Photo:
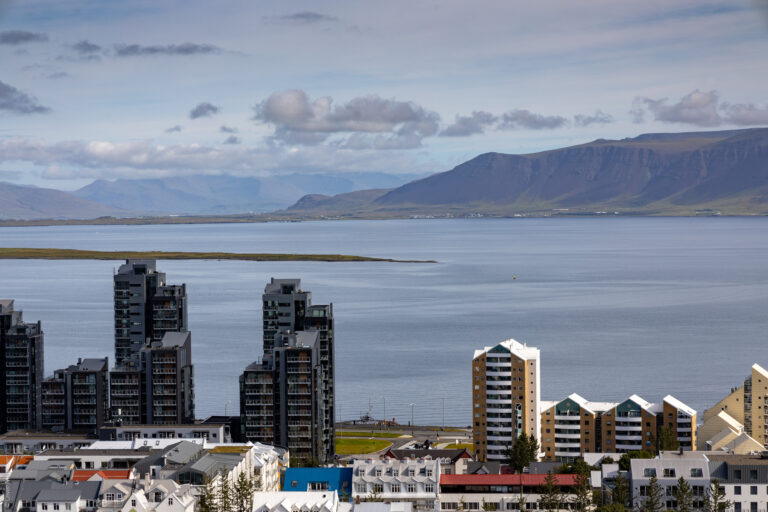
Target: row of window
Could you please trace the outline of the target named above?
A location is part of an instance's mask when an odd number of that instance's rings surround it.
[[[703,468],[690,468],[690,477],[695,478],[703,478]],[[675,468],[663,468],[663,477],[668,478],[676,478],[676,472]],[[656,468],[644,468],[643,472],[643,476],[646,478],[657,476]]]
[[[388,468],[385,473],[381,468],[376,468],[367,473],[380,477],[383,473],[388,476],[399,477],[400,473],[399,469],[395,468]],[[425,475],[428,477],[433,477],[433,469],[429,468],[419,468],[419,475]],[[403,471],[403,475],[411,477],[416,475],[416,468],[409,468]],[[367,472],[363,471],[357,471],[356,474],[364,474]]]
[[[357,483],[355,489],[357,493],[367,493],[380,494],[384,492],[384,484],[376,483],[371,485],[364,483]],[[416,485],[412,483],[402,485],[399,483],[388,484],[389,489],[388,493],[399,493],[403,492],[410,493],[416,493],[417,491]],[[434,484],[428,482],[424,487],[424,492],[433,493],[435,490]]]

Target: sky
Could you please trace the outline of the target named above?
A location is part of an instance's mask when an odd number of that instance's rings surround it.
[[[444,171],[483,152],[528,153],[587,142],[599,138],[618,139],[643,133],[711,130],[768,126],[768,3],[764,1],[667,1],[619,2],[615,0],[514,2],[509,0],[371,1],[151,0],[0,0],[0,181],[72,190],[97,179],[144,178],[198,174],[260,176],[299,173],[385,172],[399,174],[422,174]]]

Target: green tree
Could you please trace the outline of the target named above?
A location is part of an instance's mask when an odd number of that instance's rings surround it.
[[[251,512],[253,501],[253,495],[255,491],[255,487],[253,481],[245,472],[241,472],[236,481],[233,490],[235,510],[237,512]]]
[[[638,507],[639,512],[662,512],[664,509],[663,493],[662,488],[655,475],[650,478],[649,484],[646,489],[645,499],[641,501]]]
[[[673,495],[677,503],[677,512],[692,512],[694,509],[694,493],[689,483],[681,476],[678,481],[676,488],[675,487]]]
[[[524,431],[519,436],[513,445],[506,452],[506,462],[513,467],[516,472],[522,474],[524,468],[528,466],[532,462],[537,461],[539,450],[539,443],[535,436],[526,434]]]
[[[704,510],[707,512],[726,512],[732,506],[732,502],[725,498],[725,491],[720,485],[717,479],[714,479],[707,490],[707,498],[704,502]]]
[[[621,455],[618,463],[620,471],[629,471],[631,464],[630,460],[635,458],[642,459],[651,459],[655,456],[653,453],[643,450],[637,451],[630,451]]]
[[[596,469],[594,467],[585,462],[583,458],[578,458],[572,463],[565,463],[558,467],[556,470],[557,473],[568,474],[576,474],[589,477],[591,472]]]
[[[219,475],[218,504],[219,505],[218,512],[234,512],[233,494],[232,489],[227,477],[227,473],[225,471],[221,471]]]
[[[676,432],[671,426],[662,426],[658,431],[655,444],[657,452],[671,450],[676,450],[680,447]]]
[[[628,482],[620,471],[615,483],[611,495],[611,501],[614,506],[620,506],[622,510],[626,510],[630,500],[630,492]],[[617,507],[614,507],[614,512],[616,512]]]
[[[605,464],[611,464],[615,462],[613,458],[610,456],[606,456],[601,459],[600,464],[601,466]]]
[[[578,474],[576,478],[576,484],[574,487],[574,496],[572,502],[573,506],[572,509],[581,512],[586,512],[593,503],[593,499],[592,490],[587,476]]]
[[[207,477],[204,484],[201,494],[199,498],[198,507],[200,512],[219,512],[217,494],[215,480]]]
[[[548,471],[543,485],[540,490],[540,495],[538,503],[539,508],[548,511],[555,511],[559,509],[563,499],[562,493],[560,492],[560,488],[557,484],[557,480],[554,474],[550,471]]]

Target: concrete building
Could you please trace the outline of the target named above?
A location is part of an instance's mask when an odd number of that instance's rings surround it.
[[[53,376],[42,381],[42,428],[56,431],[73,430],[90,431],[94,432],[106,421],[108,413],[108,358],[78,360],[77,364],[55,371]]]
[[[466,466],[460,463],[460,461],[465,463],[473,460],[470,452],[465,449],[462,448],[458,449],[390,449],[381,457],[399,460],[403,460],[415,458],[421,458],[430,457],[440,462],[441,474],[459,474],[461,471],[457,468],[463,468]]]
[[[42,383],[44,371],[43,344],[43,334],[41,323],[24,323],[21,311],[14,310],[14,300],[0,300],[0,433],[19,429],[28,430],[40,429],[42,422]]]
[[[572,462],[581,457],[586,453],[599,453],[602,447],[601,430],[601,416],[615,407],[616,403],[604,402],[590,402],[575,393],[558,402],[542,402],[540,446],[545,461]]]
[[[725,499],[731,501],[733,512],[761,512],[768,509],[768,471],[768,459],[758,455],[728,455],[712,454],[708,456],[711,479],[716,479],[725,492]]]
[[[474,456],[478,461],[503,460],[505,452],[523,432],[540,439],[540,421],[539,414],[540,386],[539,382],[540,360],[539,349],[522,344],[510,338],[498,344],[475,351],[472,363]]]
[[[263,357],[248,366],[240,377],[240,406],[242,437],[251,441],[278,445],[289,449],[292,456],[317,460],[322,463],[332,461],[334,457],[334,402],[334,325],[332,305],[311,305],[311,292],[301,290],[299,279],[272,279],[265,288],[263,296]]]
[[[765,410],[768,406],[768,370],[755,363],[751,368],[750,374],[739,387],[731,389],[731,393],[703,413],[703,424],[700,428],[700,433],[697,443],[699,450],[714,449],[713,445],[722,444],[724,438],[729,438],[726,443],[743,434],[751,438],[763,447],[768,445],[768,414]],[[744,441],[750,441],[743,436]]]
[[[228,443],[232,441],[226,425],[222,424],[205,423],[203,424],[175,424],[153,425],[108,425],[100,428],[98,433],[100,441],[126,441],[145,439],[203,439],[216,443]]]
[[[188,330],[187,317],[187,301],[185,285],[166,285],[166,274],[156,270],[156,262],[152,260],[126,260],[125,264],[121,265],[114,277],[115,345],[115,366],[122,366],[135,363],[141,350],[148,340],[161,341],[166,332]]]
[[[352,497],[355,501],[359,500],[364,501],[372,498],[387,502],[412,502],[415,510],[428,511],[435,511],[435,505],[438,495],[438,484],[440,480],[440,461],[429,458],[399,460],[390,459],[378,460],[355,460],[353,465],[352,482]]]

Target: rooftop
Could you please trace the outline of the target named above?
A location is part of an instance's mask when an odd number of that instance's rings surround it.
[[[497,474],[447,475],[445,474],[440,476],[440,485],[454,485],[503,486],[520,485],[522,480],[523,486],[539,486],[544,485],[547,474]],[[574,474],[554,474],[556,485],[565,486],[569,486],[576,485],[578,476]]]

